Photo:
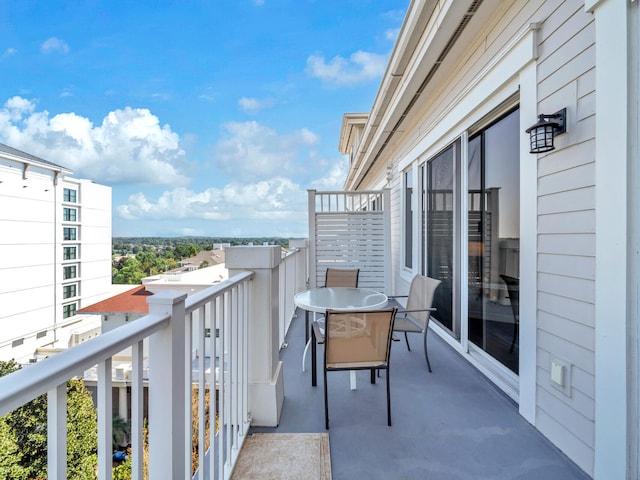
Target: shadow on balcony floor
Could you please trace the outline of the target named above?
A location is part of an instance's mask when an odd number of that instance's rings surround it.
[[[519,415],[515,404],[495,387],[436,335],[430,334],[429,339],[429,352],[433,373],[428,373],[418,335],[409,338],[414,349],[408,353],[404,342],[393,342],[391,358],[391,403],[393,427],[386,425],[386,400],[384,375],[375,385],[370,385],[368,372],[357,372],[357,390],[350,390],[348,372],[334,372],[329,375],[330,448],[333,480],[372,479],[426,479],[433,480],[482,479],[557,480],[584,479],[590,478]],[[322,376],[319,370],[317,387],[311,387],[310,354],[307,360],[306,372],[301,372],[301,361],[304,347],[304,312],[297,312],[287,336],[288,347],[281,352],[284,369],[285,398],[280,425],[276,428],[252,427],[249,433],[268,432],[325,432]],[[322,351],[319,347],[318,358],[320,364]]]

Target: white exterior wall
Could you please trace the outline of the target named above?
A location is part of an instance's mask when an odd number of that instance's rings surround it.
[[[7,360],[13,358],[24,363],[30,359],[37,348],[51,345],[56,339],[55,329],[76,320],[63,318],[62,305],[75,300],[78,309],[92,303],[91,298],[108,293],[111,287],[111,188],[87,181],[61,177],[67,170],[45,162],[40,164],[29,156],[24,157],[29,167],[24,175],[24,164],[14,152],[6,155],[0,150],[0,260],[0,359]],[[63,222],[63,191],[64,187],[77,189],[78,222]],[[77,244],[80,255],[75,261],[62,262],[63,244]],[[63,264],[78,264],[78,278],[63,282]],[[78,283],[78,296],[63,301],[63,284]],[[63,225],[76,227],[78,235],[76,242],[63,242]]]
[[[80,266],[81,270],[80,275],[81,286],[79,308],[85,307],[102,299],[111,287],[111,261],[112,247],[111,210],[112,200],[110,187],[96,184],[88,180],[72,180],[77,182],[80,206]]]
[[[0,252],[0,342],[0,360],[23,356],[38,333],[50,329],[56,318],[55,304],[56,250],[55,240],[56,190],[52,170],[30,166],[26,179],[23,178],[23,165],[0,157]],[[21,345],[17,337],[28,336]],[[47,335],[40,340],[50,337]]]
[[[597,478],[623,478],[626,464],[631,472],[637,471],[638,445],[638,414],[637,371],[637,319],[632,315],[626,323],[624,310],[637,312],[637,305],[627,302],[625,291],[631,287],[630,302],[637,301],[637,288],[625,273],[625,256],[635,250],[625,248],[626,220],[637,229],[637,221],[628,219],[627,184],[637,187],[637,180],[627,180],[625,162],[637,162],[637,131],[625,143],[626,121],[614,118],[627,115],[637,130],[637,92],[626,88],[625,63],[633,85],[638,85],[638,61],[630,62],[624,43],[627,25],[632,25],[631,34],[638,38],[638,3],[621,0],[583,1],[579,0],[522,2],[485,0],[479,11],[485,20],[483,27],[476,27],[475,36],[458,42],[430,84],[357,189],[392,188],[392,253],[397,294],[406,289],[406,281],[419,270],[419,258],[413,272],[403,272],[403,171],[423,163],[491,114],[512,95],[519,99],[521,126],[521,244],[520,371],[515,394],[521,414],[584,470]],[[409,99],[412,95],[409,85],[421,81],[427,68],[418,66],[421,57],[429,56],[427,46],[419,43],[402,76],[395,72],[396,92],[383,109],[370,112],[380,126],[369,129],[363,143],[373,145],[382,130],[389,133],[402,109],[404,87]],[[556,138],[556,151],[540,155],[529,154],[527,127],[536,122],[537,113],[552,113],[567,107],[567,133]],[[617,105],[600,111],[610,113],[597,131],[619,130],[621,138],[612,146],[604,138],[596,141],[596,105],[613,102]],[[441,331],[447,340],[506,392],[509,387],[470,354],[464,338],[459,342]],[[550,360],[561,360],[568,368],[570,385],[564,389],[554,387],[550,380]],[[414,244],[421,242],[419,208],[414,219]],[[636,342],[630,354],[626,353],[624,328]],[[531,44],[524,32],[532,23],[537,25]],[[382,172],[391,164],[394,178],[387,184]],[[611,67],[595,74],[605,55]],[[379,151],[376,146],[367,150],[364,158],[374,158]],[[460,4],[441,2],[440,16],[447,7]],[[623,11],[634,12],[630,24]],[[606,152],[617,151],[615,163]],[[466,297],[460,299],[464,319]]]
[[[538,187],[537,324],[536,427],[588,473],[593,474],[595,439],[594,433],[595,391],[595,217],[595,32],[593,16],[585,12],[583,2],[571,1],[559,5],[542,23],[537,65],[538,111],[552,113],[566,106],[568,114],[568,133],[558,137],[557,150],[538,157]],[[550,380],[550,366],[553,359],[564,362],[570,371],[570,389],[565,392],[553,386]]]

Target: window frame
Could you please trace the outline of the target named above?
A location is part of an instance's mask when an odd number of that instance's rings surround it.
[[[75,227],[63,227],[63,241],[76,241],[77,239],[77,228]]]
[[[63,266],[63,280],[68,280],[77,278],[78,266],[77,264],[72,264],[74,265],[69,265]],[[69,274],[67,272],[73,272]]]
[[[77,310],[77,302],[67,304],[63,305],[63,319],[69,318],[75,315]]]
[[[66,300],[72,298],[74,298],[78,296],[78,284],[76,283],[70,283],[72,284],[63,285],[63,299]]]
[[[402,265],[404,270],[412,271],[415,265],[414,245],[414,213],[415,173],[412,165],[402,173],[403,188],[403,215],[402,219],[403,223],[402,227],[403,239]]]
[[[64,207],[63,210],[63,221],[68,222],[77,222],[78,215],[77,214],[77,208],[69,207]]]
[[[63,261],[66,260],[75,260],[79,257],[78,256],[77,246],[73,245],[75,246],[64,246],[63,249]],[[71,252],[73,252],[72,256]]]
[[[75,189],[65,187],[63,191],[63,202],[72,203],[77,203],[77,190]]]

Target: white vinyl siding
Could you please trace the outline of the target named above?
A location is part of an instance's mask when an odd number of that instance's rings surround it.
[[[568,133],[558,138],[556,151],[538,159],[538,277],[536,427],[588,473],[593,474],[595,391],[595,201],[594,94],[595,32],[591,15],[584,13],[583,2],[571,1],[562,4],[543,22],[538,64],[538,107],[540,113],[552,113],[565,105],[570,113]],[[553,359],[569,362],[571,370],[571,389],[569,397],[550,383],[550,364]]]

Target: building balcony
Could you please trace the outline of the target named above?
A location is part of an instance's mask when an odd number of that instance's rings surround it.
[[[191,478],[191,394],[193,385],[206,392],[212,377],[216,378],[217,399],[215,412],[206,410],[203,395],[198,399],[200,421],[215,413],[221,428],[210,437],[211,450],[199,449],[197,478],[230,478],[246,438],[255,433],[329,433],[332,479],[375,478],[447,478],[583,479],[587,476],[518,414],[517,406],[435,334],[428,337],[433,373],[429,373],[418,344],[409,352],[403,342],[393,342],[391,358],[391,403],[393,426],[387,426],[383,377],[372,386],[368,372],[358,372],[357,389],[350,389],[348,373],[328,375],[331,430],[324,429],[322,378],[316,387],[311,386],[310,360],[303,373],[301,362],[305,341],[304,313],[293,308],[292,295],[304,287],[307,260],[304,248],[281,260],[269,246],[240,251],[241,262],[256,261],[256,269],[239,268],[229,280],[192,296],[167,292],[149,297],[150,314],[140,319],[6,377],[0,379],[0,415],[48,391],[49,478],[65,478],[65,380],[97,366],[98,380],[98,478],[111,478],[112,357],[125,348],[132,348],[132,442],[133,478],[142,478],[142,446],[144,363],[148,363],[149,412],[149,478]],[[204,334],[213,321],[220,332],[219,342]],[[210,342],[208,358],[190,353],[207,351],[205,342]],[[288,466],[289,458],[270,459]],[[205,444],[204,433],[199,433],[200,446]]]

